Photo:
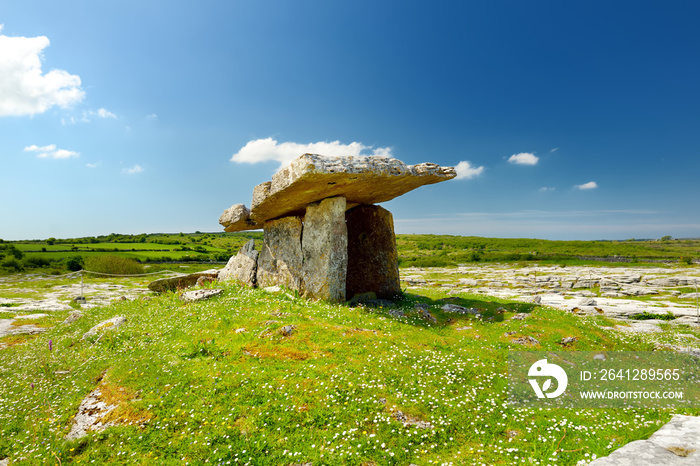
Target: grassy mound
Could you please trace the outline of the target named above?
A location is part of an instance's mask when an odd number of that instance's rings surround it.
[[[173,294],[118,303],[108,307],[85,310],[86,315],[70,325],[59,325],[23,343],[0,351],[0,459],[9,456],[15,464],[90,464],[220,464],[288,465],[301,463],[366,465],[451,464],[574,464],[604,455],[628,441],[644,438],[670,419],[671,412],[660,410],[544,410],[513,408],[506,403],[506,359],[508,351],[526,349],[514,342],[515,337],[533,337],[541,343],[533,348],[561,351],[560,339],[574,335],[578,340],[570,350],[651,350],[648,344],[629,336],[618,337],[601,328],[598,318],[582,318],[547,308],[462,294],[450,297],[428,289],[417,295],[406,294],[397,304],[407,315],[393,318],[385,309],[354,308],[306,301],[287,294],[274,295],[231,285],[221,297],[186,305]],[[64,440],[82,399],[99,385],[104,402],[117,407],[105,418],[115,426],[72,442]],[[85,341],[81,336],[95,324],[115,316],[126,316],[126,325]],[[447,302],[480,309],[484,318],[442,313],[440,307]],[[437,323],[426,322],[413,307],[418,301],[429,305]],[[525,321],[511,318],[520,312],[531,313]],[[292,334],[285,336],[280,329],[292,325]]]

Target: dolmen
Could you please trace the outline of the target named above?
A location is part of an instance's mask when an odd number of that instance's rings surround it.
[[[449,180],[456,176],[455,169],[430,163],[407,165],[395,158],[374,156],[331,156],[304,154],[274,175],[272,179],[255,187],[250,210],[243,204],[235,204],[222,213],[219,222],[228,233],[263,228],[264,237],[261,251],[257,251],[252,239],[219,273],[219,281],[235,280],[247,285],[260,287],[283,286],[304,296],[336,303],[344,302],[357,294],[373,292],[379,298],[390,298],[400,294],[398,259],[392,213],[374,204],[388,201],[421,186]]]

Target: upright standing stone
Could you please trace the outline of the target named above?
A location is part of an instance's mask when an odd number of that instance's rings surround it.
[[[265,222],[264,227],[264,241],[258,262],[257,283],[259,287],[264,287],[277,285],[285,286],[291,290],[301,290],[302,264],[303,260],[302,249],[302,222],[300,217],[292,216]]]
[[[241,248],[236,256],[232,256],[229,260],[225,268],[220,271],[218,277],[218,281],[230,281],[234,280],[246,285],[253,287],[256,285],[257,264],[259,253],[255,249],[255,244],[253,238]]]
[[[346,212],[348,235],[348,260],[346,289],[347,297],[352,298],[356,293],[373,292],[380,298],[392,298],[401,293],[398,263],[398,255],[395,238],[392,214],[384,208],[374,205],[360,205]]]
[[[302,246],[304,262],[302,267],[303,289],[307,295],[331,302],[344,302],[346,297],[346,279],[348,258],[347,253],[347,230],[345,219],[346,199],[342,197],[334,197],[309,205],[306,210],[302,242]]]

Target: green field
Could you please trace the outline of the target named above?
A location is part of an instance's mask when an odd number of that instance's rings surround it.
[[[676,239],[612,241],[555,241],[532,239],[507,239],[438,235],[409,235],[401,234],[396,236],[400,266],[451,266],[475,262],[536,263],[570,265],[609,263],[657,264],[661,262],[691,265],[700,261],[700,240],[693,239],[681,240]],[[83,259],[100,255],[113,255],[130,258],[143,263],[194,262],[225,262],[249,239],[256,239],[258,251],[262,242],[262,232],[226,233],[205,233],[113,235],[82,238],[0,242],[0,273],[16,272],[30,269],[61,270],[69,269],[67,262],[79,256]]]

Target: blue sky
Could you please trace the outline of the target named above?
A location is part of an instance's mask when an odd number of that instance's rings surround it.
[[[700,5],[696,2],[523,1],[435,2],[391,1],[119,1],[0,1],[0,238],[9,240],[125,233],[221,231],[217,218],[230,204],[250,203],[253,186],[268,179],[296,151],[360,154],[389,154],[409,164],[429,162],[458,167],[459,179],[424,187],[384,204],[394,215],[397,232],[558,239],[614,239],[700,236],[700,80]]]

